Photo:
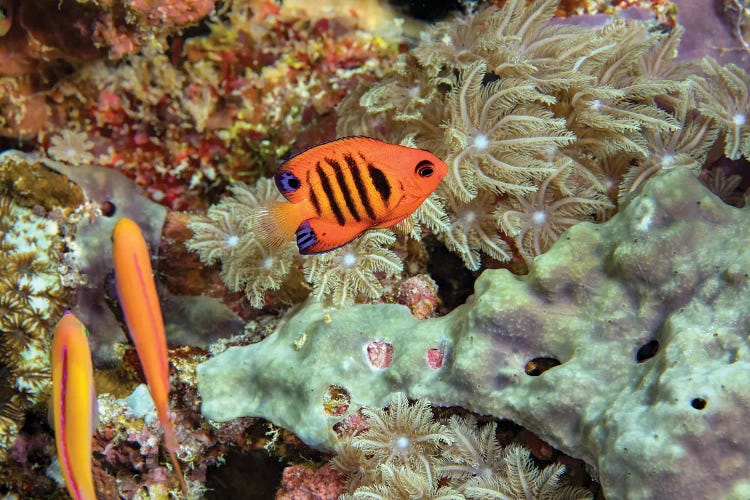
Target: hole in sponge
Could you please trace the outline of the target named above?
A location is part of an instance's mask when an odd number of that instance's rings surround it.
[[[702,410],[706,407],[707,403],[706,399],[700,398],[693,398],[690,403],[692,407],[698,410]]]
[[[545,357],[539,357],[530,360],[525,364],[524,369],[525,373],[530,376],[538,376],[550,369],[561,364],[561,362],[555,358]]]
[[[116,210],[116,207],[114,203],[110,201],[105,201],[101,203],[100,207],[102,215],[106,217],[111,217],[115,214]]]
[[[636,359],[639,364],[651,358],[657,354],[659,347],[659,342],[656,340],[651,340],[643,345],[639,348],[636,354]]]

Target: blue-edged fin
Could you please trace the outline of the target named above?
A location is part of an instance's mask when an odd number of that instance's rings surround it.
[[[257,239],[262,246],[269,249],[280,248],[292,240],[298,227],[306,217],[306,203],[292,203],[273,201],[267,201],[252,211],[252,225]]]
[[[367,229],[367,225],[350,225],[342,226],[334,222],[330,222],[317,218],[304,221],[300,224],[296,232],[297,242],[300,253],[304,255],[320,253],[326,252],[342,246],[350,242]]]

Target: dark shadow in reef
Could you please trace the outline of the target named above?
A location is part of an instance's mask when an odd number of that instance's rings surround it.
[[[429,275],[433,278],[438,286],[438,293],[444,308],[439,312],[444,313],[449,312],[458,306],[464,303],[474,290],[474,283],[478,275],[468,270],[459,256],[449,250],[432,235],[424,239],[430,256],[427,267]]]
[[[283,470],[286,464],[263,450],[245,453],[239,452],[227,453],[225,463],[218,468],[208,468],[206,484],[208,490],[203,497],[208,500],[239,498],[246,500],[265,500],[274,498],[277,490],[280,485]]]

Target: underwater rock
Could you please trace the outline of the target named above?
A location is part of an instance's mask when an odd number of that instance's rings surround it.
[[[410,398],[428,398],[436,405],[457,406],[517,422],[565,453],[582,459],[597,469],[606,498],[678,498],[689,490],[691,498],[747,498],[750,493],[750,443],[745,438],[750,421],[750,313],[750,211],[725,205],[685,169],[671,169],[651,178],[636,196],[626,198],[619,214],[605,224],[582,223],[565,232],[549,252],[535,259],[529,276],[515,276],[505,270],[487,270],[477,279],[474,297],[445,317],[418,321],[405,306],[389,304],[359,305],[334,310],[312,300],[289,314],[275,333],[255,345],[231,348],[196,368],[204,416],[221,422],[241,416],[260,416],[294,432],[309,445],[330,449],[338,442],[332,426],[364,406],[384,406],[394,391],[405,391]],[[366,347],[374,341],[389,343],[394,351],[389,367],[372,367]],[[334,385],[346,393],[348,404],[343,412],[325,412],[326,398]],[[443,354],[441,364],[430,363],[436,350]]]

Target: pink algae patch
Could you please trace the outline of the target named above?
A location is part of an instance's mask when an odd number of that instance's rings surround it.
[[[438,369],[441,368],[444,360],[445,354],[444,350],[436,348],[432,348],[427,351],[427,361],[429,366],[434,369]]]
[[[367,355],[370,363],[374,368],[383,369],[390,367],[393,361],[394,349],[393,345],[389,343],[381,341],[371,341],[367,346]]]

